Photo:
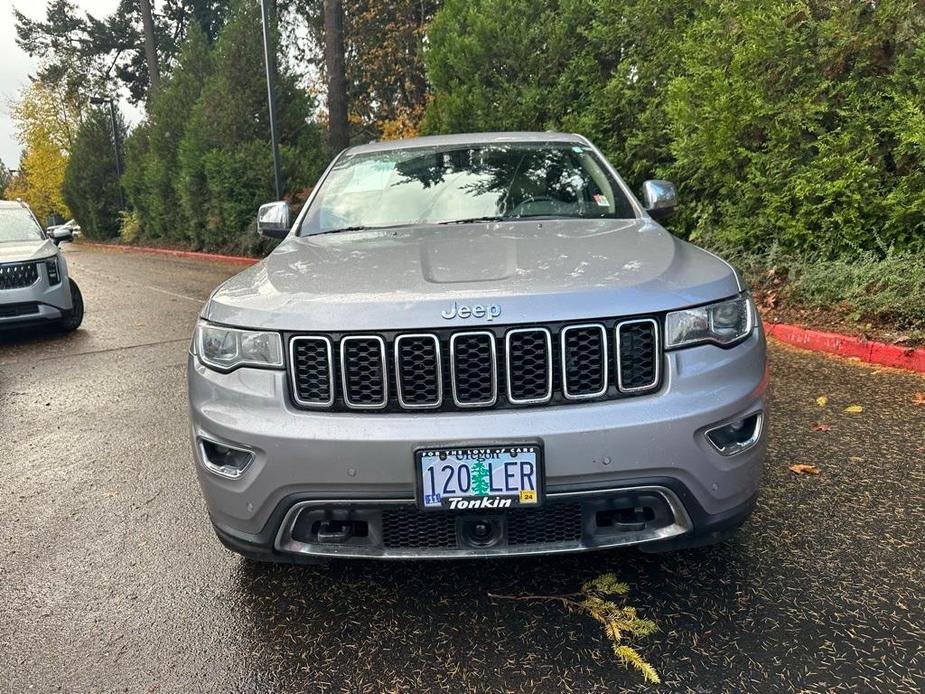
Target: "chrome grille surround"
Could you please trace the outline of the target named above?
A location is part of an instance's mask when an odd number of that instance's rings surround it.
[[[567,399],[572,400],[590,399],[603,396],[607,392],[609,385],[609,361],[607,331],[604,325],[599,323],[586,323],[582,324],[570,325],[563,328],[560,332],[561,375],[563,396]],[[602,387],[596,391],[584,393],[572,393],[569,389],[569,378],[568,349],[567,345],[569,333],[577,330],[593,330],[599,332],[602,355],[600,359],[601,363],[601,379]]]
[[[553,388],[553,358],[551,332],[546,328],[515,328],[507,332],[505,336],[505,355],[507,396],[510,403],[519,405],[542,404],[551,400]],[[546,387],[544,393],[538,396],[531,396],[519,398],[514,395],[515,379],[512,357],[512,342],[518,335],[530,335],[533,334],[541,335],[545,342],[545,381]],[[536,367],[525,367],[521,368],[531,368],[536,369]]]
[[[388,373],[385,340],[379,335],[352,335],[341,338],[340,347],[340,362],[342,386],[342,394],[345,404],[352,409],[382,409],[388,405]],[[363,343],[365,341],[374,341],[378,343],[379,349],[379,364],[381,379],[380,385],[382,397],[372,402],[360,402],[350,397],[351,389],[354,385],[352,381],[354,375],[348,367],[347,361],[350,343]]]
[[[289,345],[289,356],[292,367],[288,369],[291,381],[293,398],[299,406],[314,408],[329,408],[334,404],[335,398],[334,367],[332,343],[330,338],[323,336],[296,336],[291,339]],[[324,346],[326,357],[327,386],[328,398],[308,399],[302,397],[302,390],[299,381],[299,370],[294,366],[297,362],[296,352],[299,343],[318,343]]]
[[[449,343],[450,347],[450,369],[452,393],[454,403],[457,408],[492,407],[498,400],[498,367],[496,341],[494,333],[487,331],[469,331],[467,332],[458,332],[451,335]],[[488,340],[490,355],[489,365],[490,369],[491,397],[483,400],[461,400],[459,393],[458,376],[457,341],[461,338],[477,338],[484,337]]]
[[[441,349],[439,338],[435,334],[429,333],[413,333],[398,335],[394,341],[394,355],[396,390],[399,404],[403,409],[428,409],[439,408],[443,401],[443,387]],[[436,382],[436,397],[433,402],[412,402],[404,397],[402,383],[404,379],[403,368],[403,361],[401,353],[401,342],[409,340],[432,341],[434,346],[434,358],[435,364],[433,376]]]
[[[660,382],[661,359],[662,353],[658,322],[651,318],[643,318],[619,321],[615,327],[615,357],[617,364],[616,370],[617,374],[617,385],[620,393],[635,393],[650,390]],[[652,328],[657,358],[654,360],[653,377],[649,383],[635,386],[628,386],[624,384],[623,373],[623,362],[621,346],[621,332],[626,326],[650,324]]]
[[[338,332],[286,334],[290,400],[296,408],[337,411],[414,412],[420,413],[572,405],[642,395],[658,390],[662,383],[664,351],[661,342],[660,317],[647,316],[531,325],[491,325],[474,329],[438,328],[404,332],[387,330],[356,334]]]

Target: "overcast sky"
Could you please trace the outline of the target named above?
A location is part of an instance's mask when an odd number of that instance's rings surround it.
[[[0,0],[0,83],[0,159],[9,168],[18,168],[20,148],[13,125],[9,118],[9,103],[16,98],[20,89],[29,83],[29,77],[36,69],[37,61],[20,50],[15,41],[15,29],[13,13],[14,6],[32,18],[44,18],[47,0]],[[82,10],[98,17],[104,16],[112,12],[117,6],[119,0],[76,0],[76,5]],[[123,104],[123,111],[129,124],[136,124],[140,116],[139,110]]]

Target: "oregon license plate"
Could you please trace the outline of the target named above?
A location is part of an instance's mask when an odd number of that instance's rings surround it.
[[[541,450],[538,445],[510,445],[465,448],[425,449],[417,451],[416,456],[421,506],[429,510],[486,510],[519,507],[535,507],[540,504],[542,483]]]

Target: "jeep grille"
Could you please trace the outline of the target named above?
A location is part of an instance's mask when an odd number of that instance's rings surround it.
[[[661,384],[659,322],[651,318],[537,326],[498,326],[472,331],[445,329],[406,333],[394,332],[362,335],[320,334],[289,336],[289,369],[293,400],[298,407],[337,410],[412,411],[449,411],[476,408],[507,408],[613,399],[655,391]]]

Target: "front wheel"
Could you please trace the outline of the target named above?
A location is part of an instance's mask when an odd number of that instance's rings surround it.
[[[84,314],[84,306],[81,292],[75,280],[68,278],[72,301],[72,309],[68,311],[64,312],[64,316],[59,323],[59,327],[65,332],[71,332],[77,329],[81,325]]]

